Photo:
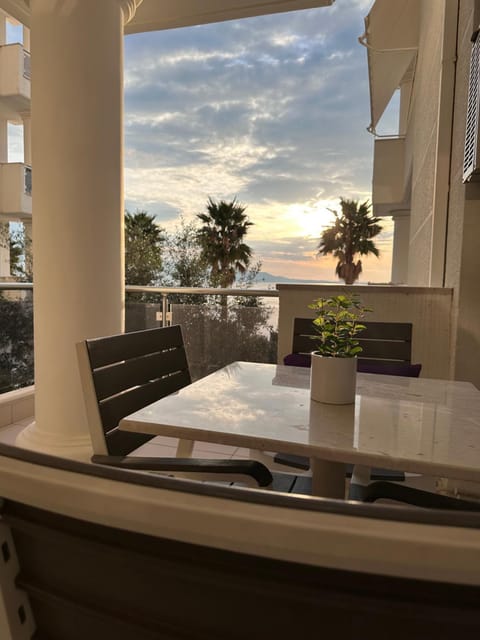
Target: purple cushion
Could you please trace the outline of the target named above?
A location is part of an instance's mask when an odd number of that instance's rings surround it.
[[[284,365],[294,366],[301,367],[311,367],[311,354],[290,354],[285,356],[283,361]]]
[[[422,366],[421,364],[414,364],[390,362],[379,363],[377,362],[373,363],[363,360],[358,360],[357,372],[399,376],[412,377],[419,377]]]
[[[393,362],[370,362],[367,360],[359,360],[357,366],[358,372],[367,373],[402,376],[409,377],[419,377],[422,368],[422,364],[413,364]],[[311,367],[311,354],[296,354],[292,353],[284,357],[283,361],[284,365],[302,367]]]

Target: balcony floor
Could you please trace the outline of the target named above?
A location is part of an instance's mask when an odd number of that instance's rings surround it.
[[[278,465],[273,462],[273,452],[270,456],[266,451],[258,454],[246,448],[228,446],[205,442],[196,442],[193,451],[193,457],[216,459],[246,459],[255,458],[264,462],[272,471],[290,471],[296,475],[302,475],[302,472],[296,469],[290,469],[282,465]],[[143,456],[176,457],[177,439],[159,436],[148,443],[140,447],[134,455]],[[16,438],[25,427],[33,421],[33,417],[27,417],[0,428],[0,442],[15,445]],[[435,478],[406,473],[406,485],[430,491],[435,491]]]
[[[214,459],[250,459],[250,450],[246,448],[228,446],[219,444],[204,442],[196,442],[193,451],[193,457],[200,457]],[[142,456],[156,456],[175,457],[178,440],[173,438],[158,436],[148,443],[139,448],[133,455]],[[0,442],[8,444],[15,445],[16,439],[23,429],[33,421],[33,417],[28,417],[0,428]],[[274,464],[272,459],[272,464],[267,463],[274,470],[286,470],[283,466]],[[298,470],[295,475],[299,475]]]

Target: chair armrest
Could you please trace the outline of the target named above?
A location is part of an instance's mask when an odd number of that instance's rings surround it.
[[[273,478],[268,468],[260,462],[253,460],[225,460],[164,457],[144,457],[122,456],[94,455],[91,459],[93,463],[103,465],[119,467],[130,470],[200,473],[243,475],[254,479],[260,487],[267,487],[272,484]]]
[[[459,499],[389,482],[373,482],[365,486],[350,484],[349,499],[364,502],[373,502],[379,499],[388,499],[426,508],[442,509],[466,511],[476,511],[480,512],[480,502],[476,502]]]

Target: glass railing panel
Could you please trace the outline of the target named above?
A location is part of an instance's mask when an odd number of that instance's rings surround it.
[[[128,332],[154,328],[162,326],[161,307],[159,303],[136,301],[128,300],[127,298],[125,305],[125,331]]]
[[[22,292],[17,291],[13,292],[0,292],[0,394],[33,384],[34,378],[33,335],[33,305],[31,292],[27,291]]]
[[[269,293],[272,297],[258,297],[253,290],[251,294],[221,296],[216,290],[174,289],[161,289],[144,288],[138,292],[127,292],[125,308],[125,331],[134,331],[174,324],[182,326],[187,353],[193,379],[198,379],[225,365],[237,360],[276,363],[278,328],[278,299],[275,294]],[[0,393],[31,385],[34,381],[33,318],[32,285],[27,283],[0,283]],[[221,304],[224,299],[229,304]]]
[[[241,361],[275,363],[277,359],[278,315],[278,307],[271,304],[249,307],[241,305],[233,305],[226,307],[219,305],[190,305],[172,304],[171,309],[171,323],[181,325],[192,379],[196,380],[234,361]]]

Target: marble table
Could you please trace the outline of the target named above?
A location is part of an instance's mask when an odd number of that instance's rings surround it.
[[[312,459],[313,490],[316,495],[344,497],[344,463],[353,463],[361,469],[373,466],[480,482],[480,392],[471,383],[368,374],[358,374],[355,404],[343,406],[321,404],[310,400],[308,369],[275,365],[236,362],[122,419],[119,429],[150,434],[170,436],[189,441],[206,441],[266,451],[275,451],[307,456]]]

